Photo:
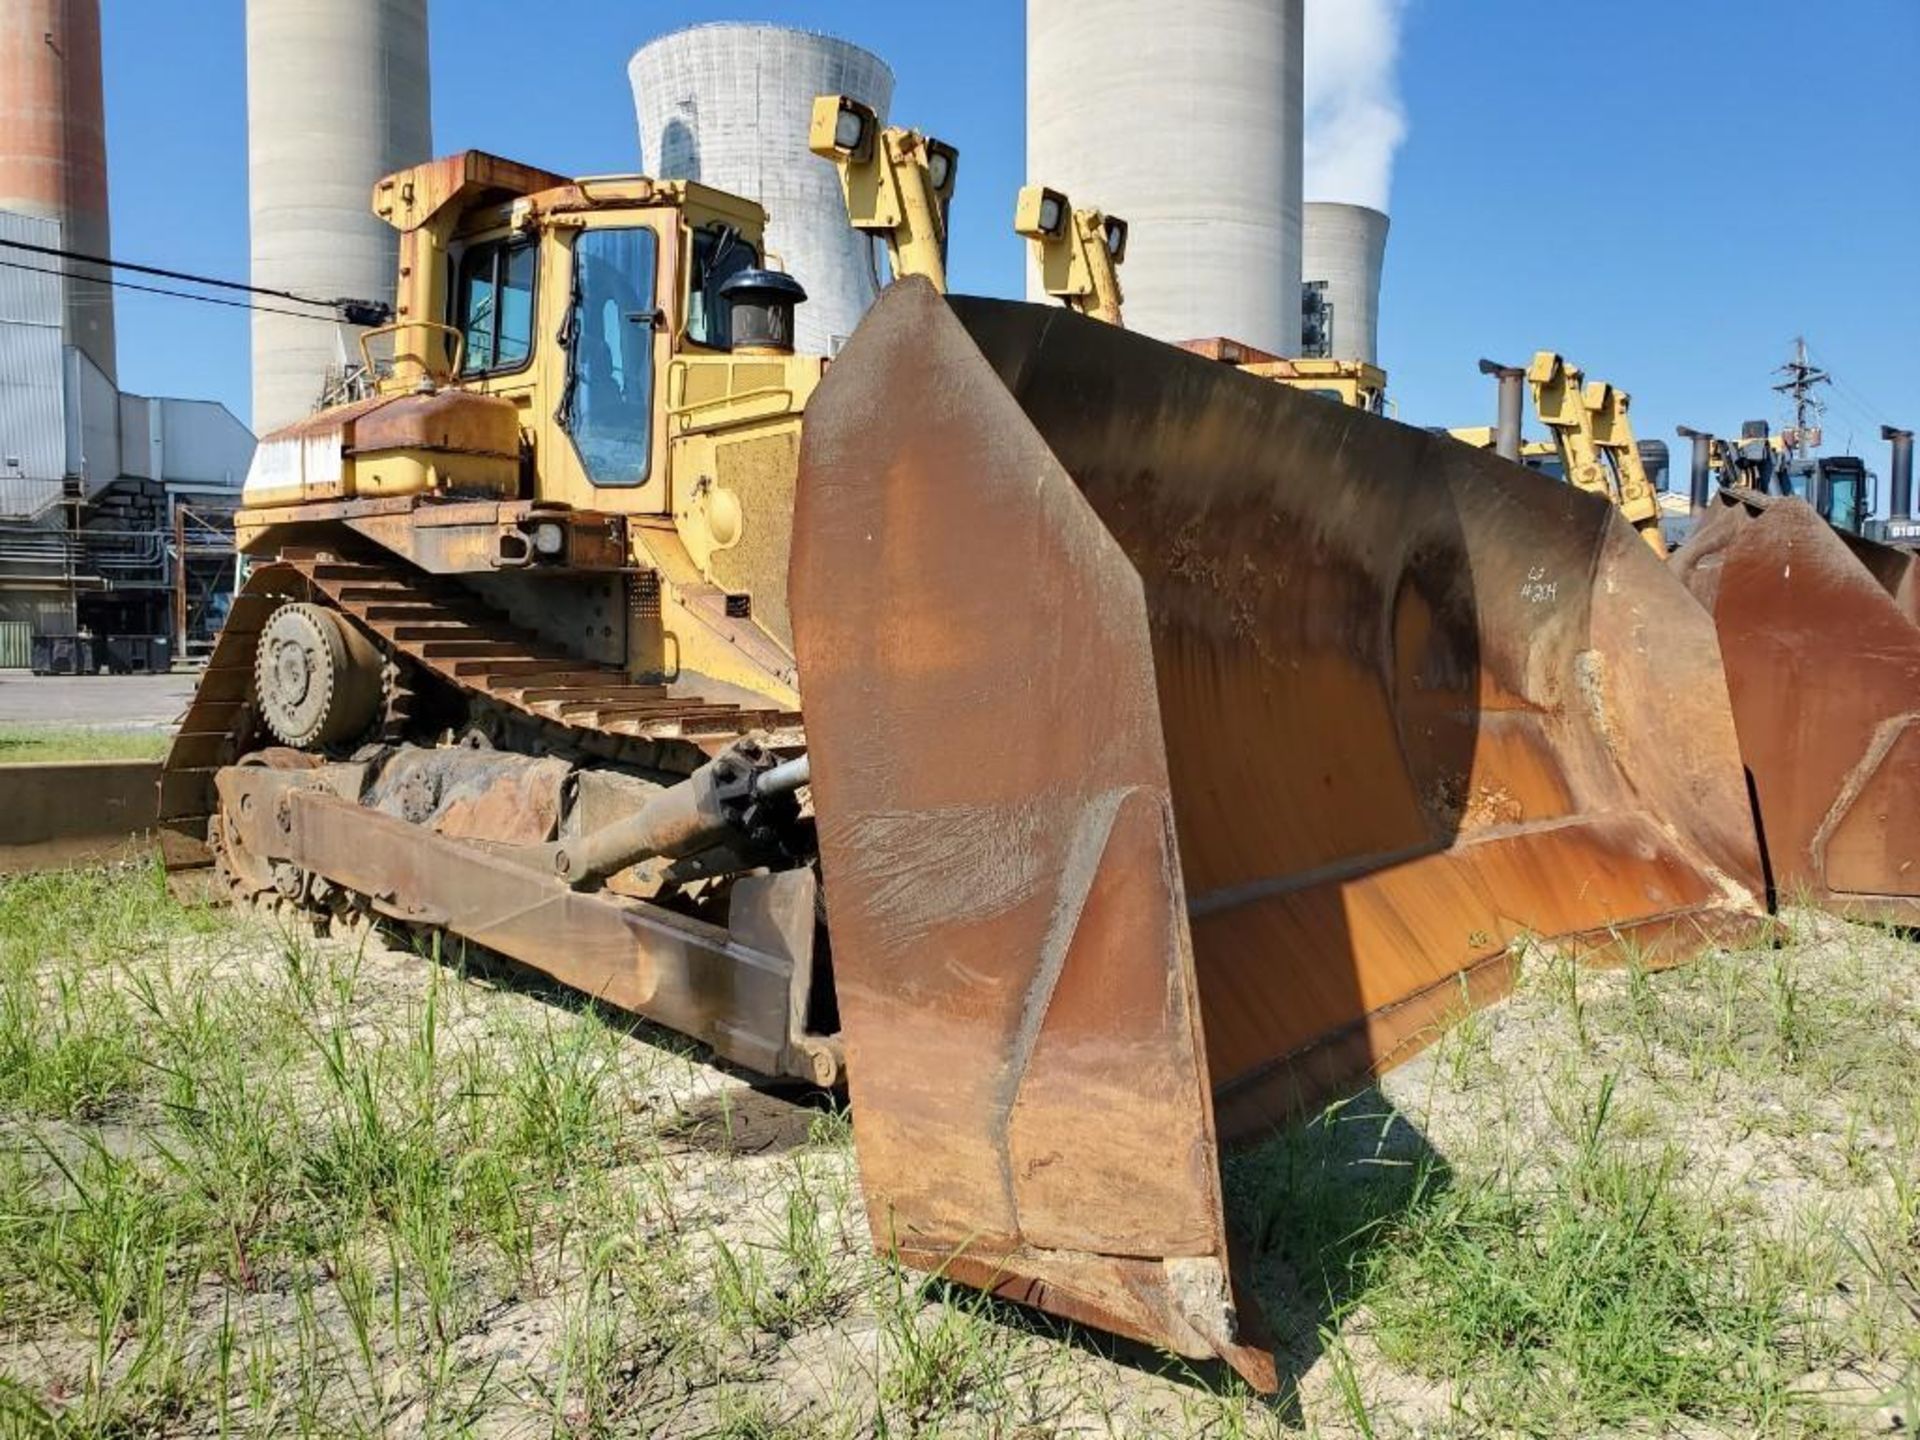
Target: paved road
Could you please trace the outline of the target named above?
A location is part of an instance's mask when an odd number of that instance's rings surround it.
[[[34,724],[127,729],[171,728],[185,709],[197,679],[195,675],[120,676],[36,676],[24,671],[0,670],[0,725]]]

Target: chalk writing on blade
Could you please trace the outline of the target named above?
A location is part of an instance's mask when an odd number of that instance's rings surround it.
[[[1520,588],[1520,593],[1523,599],[1535,604],[1550,602],[1557,598],[1558,582],[1546,579],[1546,571],[1544,567],[1536,566],[1530,568],[1526,579]]]

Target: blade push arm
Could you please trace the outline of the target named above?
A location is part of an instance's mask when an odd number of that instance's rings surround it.
[[[1553,351],[1537,352],[1526,372],[1538,415],[1553,436],[1569,484],[1607,498],[1638,531],[1657,555],[1667,551],[1659,533],[1659,504],[1639,454],[1627,415],[1631,397],[1605,381],[1584,383],[1584,372]]]

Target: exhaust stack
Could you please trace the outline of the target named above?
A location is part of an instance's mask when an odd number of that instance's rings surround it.
[[[1691,511],[1696,518],[1704,514],[1711,498],[1712,489],[1711,476],[1712,450],[1715,439],[1711,433],[1680,425],[1675,431],[1680,437],[1689,439],[1692,444],[1689,493]]]
[[[1889,502],[1889,521],[1903,521],[1912,519],[1913,431],[1883,424],[1881,431],[1882,438],[1892,443]]]
[[[1497,377],[1498,386],[1498,409],[1495,452],[1501,457],[1517,463],[1520,459],[1523,406],[1523,383],[1527,374],[1523,368],[1504,365],[1482,358],[1479,363],[1481,373]]]

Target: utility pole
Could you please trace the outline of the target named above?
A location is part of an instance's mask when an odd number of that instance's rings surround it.
[[[1796,337],[1794,356],[1788,363],[1775,371],[1788,377],[1773,390],[1789,397],[1794,408],[1794,422],[1788,438],[1792,460],[1806,461],[1821,442],[1821,431],[1818,423],[1827,407],[1815,392],[1816,387],[1832,383],[1830,374],[1811,363],[1804,337]]]

